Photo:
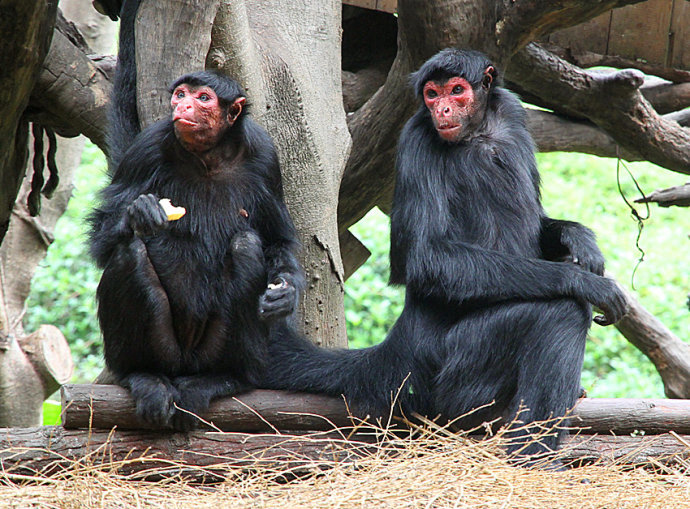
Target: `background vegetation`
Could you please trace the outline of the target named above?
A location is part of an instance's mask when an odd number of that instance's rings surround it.
[[[105,162],[99,150],[89,144],[76,176],[74,195],[66,213],[57,225],[56,240],[35,277],[25,319],[25,328],[30,332],[44,322],[59,326],[70,343],[76,366],[74,382],[85,382],[93,379],[101,369],[101,343],[96,317],[95,294],[99,273],[90,260],[84,240],[85,218],[93,204],[98,190],[104,183]],[[579,154],[539,154],[543,185],[543,201],[549,216],[580,221],[595,230],[607,260],[607,270],[626,286],[630,288],[632,272],[640,255],[635,246],[638,226],[617,190],[616,161]],[[650,218],[645,223],[640,243],[646,257],[634,277],[635,293],[644,306],[659,317],[676,335],[687,340],[690,329],[690,315],[686,303],[690,282],[688,267],[690,216],[687,209],[662,209],[653,205]],[[372,252],[371,258],[347,281],[345,302],[348,332],[351,347],[365,347],[383,339],[402,309],[403,291],[388,286],[388,217],[375,209],[351,229]],[[593,325],[586,353],[583,385],[593,397],[663,397],[663,387],[652,364],[611,327],[605,328]],[[627,164],[644,191],[683,183],[687,177],[664,170],[648,163]],[[633,180],[622,170],[621,187],[630,203],[638,196]],[[646,208],[636,206],[644,218]]]

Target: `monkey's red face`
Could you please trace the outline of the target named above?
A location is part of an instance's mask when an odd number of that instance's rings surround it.
[[[474,90],[466,79],[459,77],[453,77],[442,83],[428,80],[423,89],[423,96],[425,104],[430,112],[434,126],[442,139],[451,142],[458,142],[464,137],[469,121],[476,110],[476,103]]]
[[[232,126],[241,112],[245,101],[245,97],[240,97],[228,108],[222,106],[217,95],[211,88],[206,86],[196,87],[183,83],[174,90],[171,98],[172,116],[175,133],[181,144],[188,150],[195,153],[202,153],[217,145],[227,129]]]

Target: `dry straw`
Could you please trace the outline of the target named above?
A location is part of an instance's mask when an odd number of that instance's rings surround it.
[[[281,461],[246,463],[241,467],[230,464],[215,465],[212,471],[186,464],[172,463],[164,467],[153,457],[112,461],[106,446],[51,476],[0,473],[0,507],[25,508],[214,508],[379,508],[574,508],[690,508],[690,480],[681,466],[670,467],[657,463],[630,468],[620,464],[595,464],[563,471],[519,468],[509,465],[502,451],[507,439],[502,432],[478,441],[463,433],[452,433],[446,428],[428,423],[402,435],[380,428],[358,429],[376,435],[375,443],[349,456],[349,461],[335,460],[327,452],[319,462],[298,457],[295,453]],[[202,485],[184,479],[179,472],[221,474],[225,481]],[[150,470],[127,476],[121,474],[127,463],[153,464]],[[281,435],[287,440],[323,440],[323,433],[306,436]],[[160,479],[155,481],[142,481],[143,477]],[[544,433],[554,432],[553,428],[544,428]],[[5,458],[9,451],[0,451]]]

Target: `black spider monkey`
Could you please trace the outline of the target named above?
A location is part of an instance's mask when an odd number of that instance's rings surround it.
[[[236,393],[260,384],[267,364],[266,344],[270,335],[291,335],[289,321],[304,279],[295,255],[298,244],[293,223],[284,204],[280,170],[274,145],[266,132],[246,115],[245,93],[235,81],[221,74],[204,71],[185,75],[171,84],[173,114],[140,132],[136,109],[134,43],[134,19],[139,2],[126,0],[123,6],[119,57],[111,108],[108,159],[111,182],[102,192],[100,206],[91,214],[90,249],[99,266],[104,269],[97,293],[106,364],[121,384],[132,392],[140,417],[158,426],[185,430],[195,426],[197,419],[176,407],[198,414],[204,411],[212,398]],[[159,202],[162,197],[186,208],[186,215],[171,222]]]
[[[360,350],[325,350],[295,336],[279,337],[269,345],[272,362],[269,385],[278,388],[345,396],[357,413],[383,417],[391,410],[392,397],[399,391],[398,404],[407,417],[414,413],[442,419],[458,419],[456,425],[469,429],[498,417],[509,423],[518,415],[525,424],[565,415],[578,398],[586,335],[592,320],[590,302],[605,312],[594,320],[603,325],[616,322],[626,311],[626,299],[613,280],[603,277],[604,261],[591,231],[578,223],[549,219],[542,210],[533,142],[526,127],[524,110],[515,96],[499,86],[498,72],[481,52],[446,49],[430,59],[411,77],[421,105],[402,131],[397,156],[397,177],[391,219],[391,283],[407,285],[404,310],[383,344]],[[514,440],[508,450],[522,462],[557,449],[559,436],[548,436],[530,442],[533,427],[510,426]],[[550,261],[565,259],[575,263]]]

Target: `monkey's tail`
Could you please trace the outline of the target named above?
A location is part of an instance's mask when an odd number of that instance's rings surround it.
[[[293,330],[286,327],[273,337],[269,346],[268,364],[264,388],[324,394],[336,397],[344,397],[356,415],[378,417],[388,416],[392,405],[407,407],[411,390],[410,361],[411,353],[406,351],[406,344],[396,341],[391,334],[382,344],[362,349],[330,349],[317,346]]]
[[[109,166],[111,173],[117,167],[136,136],[140,131],[139,117],[137,109],[136,90],[137,73],[135,51],[135,20],[140,0],[124,0],[120,16],[119,53],[108,115],[109,122],[108,137],[108,144],[109,152],[108,156]]]

